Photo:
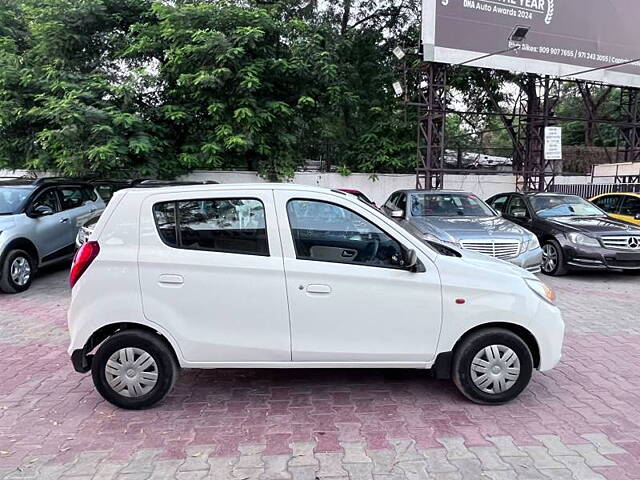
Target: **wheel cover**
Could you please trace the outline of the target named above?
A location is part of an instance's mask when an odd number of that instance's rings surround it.
[[[105,373],[107,382],[114,392],[125,397],[129,397],[133,398],[142,396],[151,391],[157,383],[158,379],[158,371],[156,362],[150,354],[140,348],[128,347],[116,351],[111,355],[106,364],[105,369]]]
[[[544,244],[542,251],[543,255],[542,266],[543,271],[547,272],[551,272],[555,269],[558,264],[558,254],[557,250],[554,245],[550,244]]]
[[[22,256],[18,256],[12,261],[10,268],[10,275],[13,282],[17,285],[21,287],[25,286],[29,281],[31,277],[31,267],[29,263],[28,259]]]
[[[471,365],[471,377],[475,386],[485,393],[496,394],[504,392],[510,389],[517,381],[520,375],[520,360],[516,353],[511,349],[503,345],[490,345],[480,350],[473,359]]]

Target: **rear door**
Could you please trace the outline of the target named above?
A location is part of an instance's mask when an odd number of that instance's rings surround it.
[[[148,319],[164,327],[176,338],[186,360],[195,364],[226,363],[236,364],[291,361],[289,323],[281,249],[271,190],[193,191],[187,192],[151,195],[142,203],[140,230],[139,269],[144,312]]]
[[[75,238],[80,227],[88,220],[92,217],[97,207],[91,202],[87,198],[82,186],[71,186],[60,186],[58,189],[62,210],[70,225],[66,241],[68,245],[75,245]]]
[[[416,274],[400,267],[397,262],[402,254],[401,247],[413,248],[403,235],[372,219],[368,209],[332,195],[290,191],[275,191],[275,195],[283,247],[292,332],[292,359],[301,362],[353,362],[359,364],[386,362],[403,362],[418,366],[434,359],[441,323],[442,309],[440,278],[435,266],[423,252],[417,253],[426,270]]]

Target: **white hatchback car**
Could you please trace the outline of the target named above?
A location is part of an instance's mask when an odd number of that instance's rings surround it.
[[[95,386],[104,398],[123,408],[143,408],[158,402],[171,390],[179,368],[430,368],[438,378],[452,378],[462,393],[478,403],[499,404],[515,398],[527,385],[535,368],[542,371],[553,368],[560,360],[564,325],[552,291],[527,271],[498,259],[421,240],[355,197],[340,192],[294,185],[255,184],[247,185],[204,185],[120,190],[114,196],[87,243],[78,251],[71,271],[72,299],[68,317],[71,340],[69,351],[76,371],[92,371]]]

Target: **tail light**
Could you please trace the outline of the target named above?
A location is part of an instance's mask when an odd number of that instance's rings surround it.
[[[72,265],[69,280],[70,286],[73,287],[77,282],[99,253],[100,249],[98,242],[94,241],[91,241],[84,243],[76,253]]]

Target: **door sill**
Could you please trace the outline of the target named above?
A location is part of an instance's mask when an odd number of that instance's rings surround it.
[[[280,369],[289,369],[311,368],[315,369],[346,368],[387,368],[426,369],[430,368],[433,362],[373,362],[369,361],[359,362],[257,362],[193,362],[181,361],[181,368],[211,369],[222,368],[248,368],[255,369],[259,368]]]

